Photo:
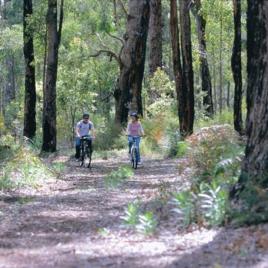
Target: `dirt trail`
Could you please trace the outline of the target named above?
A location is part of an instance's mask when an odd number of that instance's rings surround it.
[[[77,163],[67,160],[68,171],[44,191],[40,191],[26,198],[3,198],[0,202],[0,249],[0,268],[59,267],[67,268],[72,267],[124,267],[128,268],[137,267],[177,267],[181,268],[192,267],[268,267],[268,256],[265,241],[258,247],[258,237],[262,234],[267,235],[268,227],[264,225],[254,229],[247,228],[234,231],[225,229],[209,230],[203,229],[189,230],[182,232],[177,229],[174,219],[156,200],[161,188],[181,188],[185,183],[178,177],[177,160],[145,160],[144,165],[135,171],[135,175],[118,189],[112,190],[106,190],[104,183],[104,176],[120,165],[127,163],[124,159],[115,158],[107,160],[94,160],[92,170],[77,167]],[[159,223],[156,234],[152,237],[147,237],[123,226],[121,218],[128,203],[133,201],[139,198],[143,208],[147,210],[155,210]],[[248,236],[248,240],[241,240],[241,236]]]

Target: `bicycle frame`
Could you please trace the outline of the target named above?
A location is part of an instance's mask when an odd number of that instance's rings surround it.
[[[132,139],[131,146],[130,152],[131,156],[132,167],[135,169],[137,169],[138,161],[138,152],[137,139],[140,137],[132,136],[127,136]]]
[[[82,167],[84,165],[86,157],[88,157],[88,160],[89,162],[87,166],[89,169],[91,165],[92,147],[92,138],[87,136],[80,138],[81,144],[81,161],[80,166]]]

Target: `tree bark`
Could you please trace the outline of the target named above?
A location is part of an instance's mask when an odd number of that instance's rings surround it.
[[[248,0],[248,11],[247,28],[248,32],[247,47],[247,56],[248,60],[247,67],[248,74],[247,97],[248,112],[247,121],[247,133],[248,139],[245,153],[245,157],[242,168],[242,176],[246,176],[251,179],[262,179],[261,187],[266,188],[268,187],[268,90],[267,86],[268,76],[268,68],[267,64],[268,56],[268,1],[262,0],[258,1]],[[261,182],[257,181],[260,186]]]
[[[238,133],[243,134],[243,130],[242,109],[242,83],[241,50],[241,1],[239,0],[233,0],[233,5],[234,27],[234,37],[232,57],[231,61],[232,63],[232,69],[235,86],[234,101],[234,108],[233,112],[234,116],[234,128]]]
[[[183,102],[180,104],[181,114],[180,127],[182,136],[185,137],[193,133],[194,115],[194,94],[193,79],[192,56],[191,33],[191,24],[189,11],[190,9],[189,1],[180,0],[180,14],[181,36],[182,58],[183,65],[182,82],[182,98]]]
[[[128,4],[129,6],[129,12],[127,20],[127,29],[124,36],[125,42],[120,57],[121,66],[120,67],[120,75],[118,83],[119,91],[116,93],[117,97],[117,106],[115,118],[116,123],[123,125],[127,122],[128,114],[129,111],[136,111],[138,114],[143,115],[141,94],[142,90],[142,83],[144,72],[144,68],[146,49],[146,43],[148,31],[149,17],[149,0],[129,0]]]
[[[206,21],[202,14],[202,11],[201,0],[195,0],[194,4],[191,9],[196,21],[197,34],[198,38],[199,48],[200,70],[201,77],[202,81],[202,90],[205,94],[203,98],[203,105],[205,106],[206,114],[211,117],[213,114],[212,88],[211,79],[207,57],[206,40],[205,35]]]
[[[223,107],[223,61],[222,57],[223,43],[223,21],[222,14],[221,12],[220,19],[220,49],[219,56],[220,60],[219,71],[219,112],[222,113]],[[222,7],[222,0],[220,0],[221,5]]]
[[[35,67],[34,56],[33,35],[31,29],[29,29],[27,19],[31,16],[33,12],[32,5],[32,0],[24,0],[23,5],[23,27],[24,47],[25,69],[25,91],[24,114],[24,128],[23,135],[31,139],[35,136],[36,130],[36,98],[35,77]]]
[[[239,210],[246,224],[268,222],[268,210],[267,206],[268,198],[267,194],[268,180],[268,90],[267,86],[268,76],[268,68],[267,64],[268,58],[268,1],[264,0],[255,1],[253,0],[248,0],[247,25],[247,31],[248,35],[247,42],[247,59],[248,57],[247,68],[248,81],[247,90],[247,120],[246,133],[248,137],[245,153],[245,157],[242,164],[241,174],[238,182],[232,190],[230,195],[236,202],[239,206]]]
[[[44,97],[43,104],[43,138],[42,151],[47,152],[52,152],[56,151],[56,88],[58,60],[58,52],[60,41],[62,25],[63,15],[63,0],[61,3],[61,11],[59,25],[59,31],[57,25],[57,0],[48,0],[47,23],[47,47],[48,45],[47,54],[46,74],[45,85]]]
[[[150,11],[149,32],[149,72],[152,76],[157,69],[162,67],[162,5],[161,0],[151,0],[150,3]]]
[[[183,131],[182,127],[184,118],[183,115],[183,104],[184,99],[182,84],[182,73],[180,45],[179,30],[178,23],[178,19],[177,0],[170,0],[170,32],[172,48],[173,68],[175,80],[176,90],[177,103],[179,120],[180,122],[180,131]]]

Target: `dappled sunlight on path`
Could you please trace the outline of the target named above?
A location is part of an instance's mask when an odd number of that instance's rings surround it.
[[[159,160],[145,159],[143,165],[134,171],[134,176],[115,189],[109,189],[105,187],[104,177],[119,166],[129,164],[126,160],[118,157],[114,157],[107,160],[95,159],[92,164],[92,170],[78,167],[78,163],[73,161],[66,161],[67,171],[52,185],[45,191],[39,191],[24,202],[9,202],[8,199],[0,201],[0,209],[3,213],[0,219],[0,267],[10,268],[35,267],[130,267],[211,267],[215,264],[224,262],[222,258],[214,258],[215,250],[222,250],[220,245],[226,231],[221,230],[191,229],[183,232],[178,230],[175,217],[170,217],[167,204],[163,209],[159,198],[163,187],[168,191],[174,191],[185,187],[185,182],[178,176],[177,161],[173,159]],[[138,199],[143,210],[151,210],[155,212],[159,222],[155,235],[148,237],[124,226],[121,218],[127,205]],[[210,254],[208,258],[206,254]]]

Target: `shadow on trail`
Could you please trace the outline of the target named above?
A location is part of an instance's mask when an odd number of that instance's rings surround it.
[[[58,180],[59,184],[56,184],[49,193],[42,195],[30,196],[31,200],[27,203],[9,202],[10,206],[3,212],[5,217],[3,221],[0,220],[0,248],[10,250],[10,254],[16,256],[15,251],[22,250],[28,252],[32,250],[38,251],[41,257],[44,250],[55,255],[66,245],[74,247],[78,244],[89,240],[95,242],[106,241],[106,239],[100,236],[99,231],[106,228],[112,233],[116,234],[122,230],[122,220],[121,218],[128,203],[133,201],[138,198],[142,198],[146,197],[141,203],[141,207],[151,207],[152,199],[146,196],[153,197],[164,179],[171,184],[176,183],[177,173],[176,165],[170,160],[162,161],[158,160],[152,161],[149,160],[145,161],[143,166],[134,171],[134,176],[117,189],[113,190],[105,188],[104,180],[104,176],[121,166],[130,164],[126,161],[92,161],[92,169],[82,168],[78,167],[76,162],[70,161],[67,163],[68,169],[65,175]],[[129,256],[113,256],[113,247],[106,254],[112,257],[113,262],[112,266],[99,264],[109,262],[109,257],[104,255],[96,258],[90,257],[91,255],[76,254],[75,257],[78,265],[74,267],[91,267],[124,267],[129,267],[126,261],[131,260],[134,266],[138,263],[136,267],[142,267],[138,252]],[[70,267],[59,263],[56,267]],[[38,262],[32,260],[37,263],[31,267],[40,267]],[[63,257],[63,262],[71,256]],[[97,266],[90,266],[91,262]],[[27,256],[22,260],[27,261]],[[151,267],[147,265],[143,267]]]

